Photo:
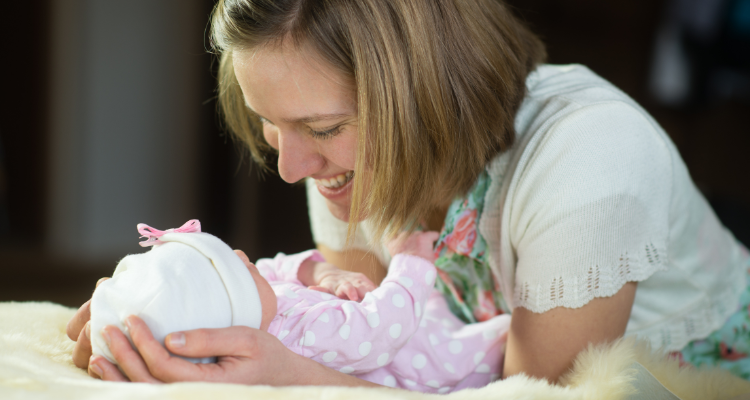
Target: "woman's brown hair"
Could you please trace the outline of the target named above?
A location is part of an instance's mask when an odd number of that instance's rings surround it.
[[[368,215],[377,236],[391,234],[409,227],[468,191],[490,160],[511,146],[515,138],[514,117],[525,94],[525,78],[546,56],[543,44],[501,1],[493,0],[219,0],[213,12],[211,32],[213,49],[221,53],[219,72],[219,103],[229,130],[248,146],[254,159],[265,168],[265,154],[272,150],[264,140],[259,122],[247,109],[233,70],[232,50],[251,49],[291,39],[296,46],[310,46],[323,59],[355,83],[359,132],[355,177],[370,177],[369,185],[361,179],[354,179],[350,216]],[[356,225],[350,221],[349,238]]]

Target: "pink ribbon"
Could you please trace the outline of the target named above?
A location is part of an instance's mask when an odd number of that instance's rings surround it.
[[[147,239],[138,243],[143,247],[146,247],[155,245],[159,245],[165,243],[157,239],[165,234],[174,232],[177,233],[196,233],[201,232],[201,226],[199,220],[194,219],[189,221],[179,228],[170,229],[163,231],[154,228],[142,223],[137,225],[138,232],[142,235],[141,238]]]

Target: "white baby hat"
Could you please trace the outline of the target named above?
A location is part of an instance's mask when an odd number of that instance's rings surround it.
[[[101,329],[107,325],[117,326],[132,341],[123,321],[129,315],[139,316],[148,325],[156,340],[163,344],[165,338],[169,333],[201,328],[222,328],[237,325],[259,328],[262,316],[260,298],[254,281],[246,266],[227,244],[209,233],[201,233],[198,220],[191,220],[181,228],[161,232],[139,223],[139,231],[149,237],[145,244],[155,246],[146,253],[127,256],[120,261],[111,279],[104,281],[94,292],[91,303],[91,341],[93,354],[103,356],[111,362],[116,362],[101,334]],[[193,362],[213,362],[214,358],[188,359]],[[142,227],[148,227],[147,234]],[[184,229],[191,223],[190,229]]]

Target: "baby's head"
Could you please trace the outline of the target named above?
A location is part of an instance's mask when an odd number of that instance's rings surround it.
[[[112,278],[99,285],[92,298],[91,310],[92,351],[114,361],[109,350],[101,337],[101,329],[107,325],[116,325],[129,337],[123,322],[128,315],[136,315],[142,318],[150,328],[155,338],[162,343],[166,335],[172,332],[203,328],[221,328],[237,325],[242,325],[266,330],[276,312],[276,298],[268,283],[243,254],[237,254],[223,242],[214,236],[200,232],[200,225],[196,219],[177,229],[160,231],[141,224],[138,230],[148,239],[141,245],[154,247],[151,251],[125,257],[118,265]],[[209,362],[213,360],[204,359],[190,361]]]
[[[262,316],[260,330],[267,331],[268,328],[271,322],[275,317],[277,312],[277,296],[266,279],[262,276],[257,268],[249,259],[243,251],[239,250],[234,251],[244,264],[254,280],[260,298],[260,302],[262,306]]]

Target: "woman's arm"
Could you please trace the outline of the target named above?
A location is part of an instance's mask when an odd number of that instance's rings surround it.
[[[358,249],[350,249],[342,251],[333,250],[324,245],[320,244],[316,247],[328,262],[344,270],[362,273],[368,277],[378,287],[386,275],[387,271],[374,254]]]
[[[503,378],[523,372],[534,377],[545,378],[551,382],[555,382],[572,367],[575,357],[591,343],[596,344],[615,340],[624,334],[634,300],[637,282],[627,282],[613,297],[603,298],[595,298],[581,308],[574,309],[558,307],[543,313],[535,313],[520,307],[513,310],[504,363]]]

